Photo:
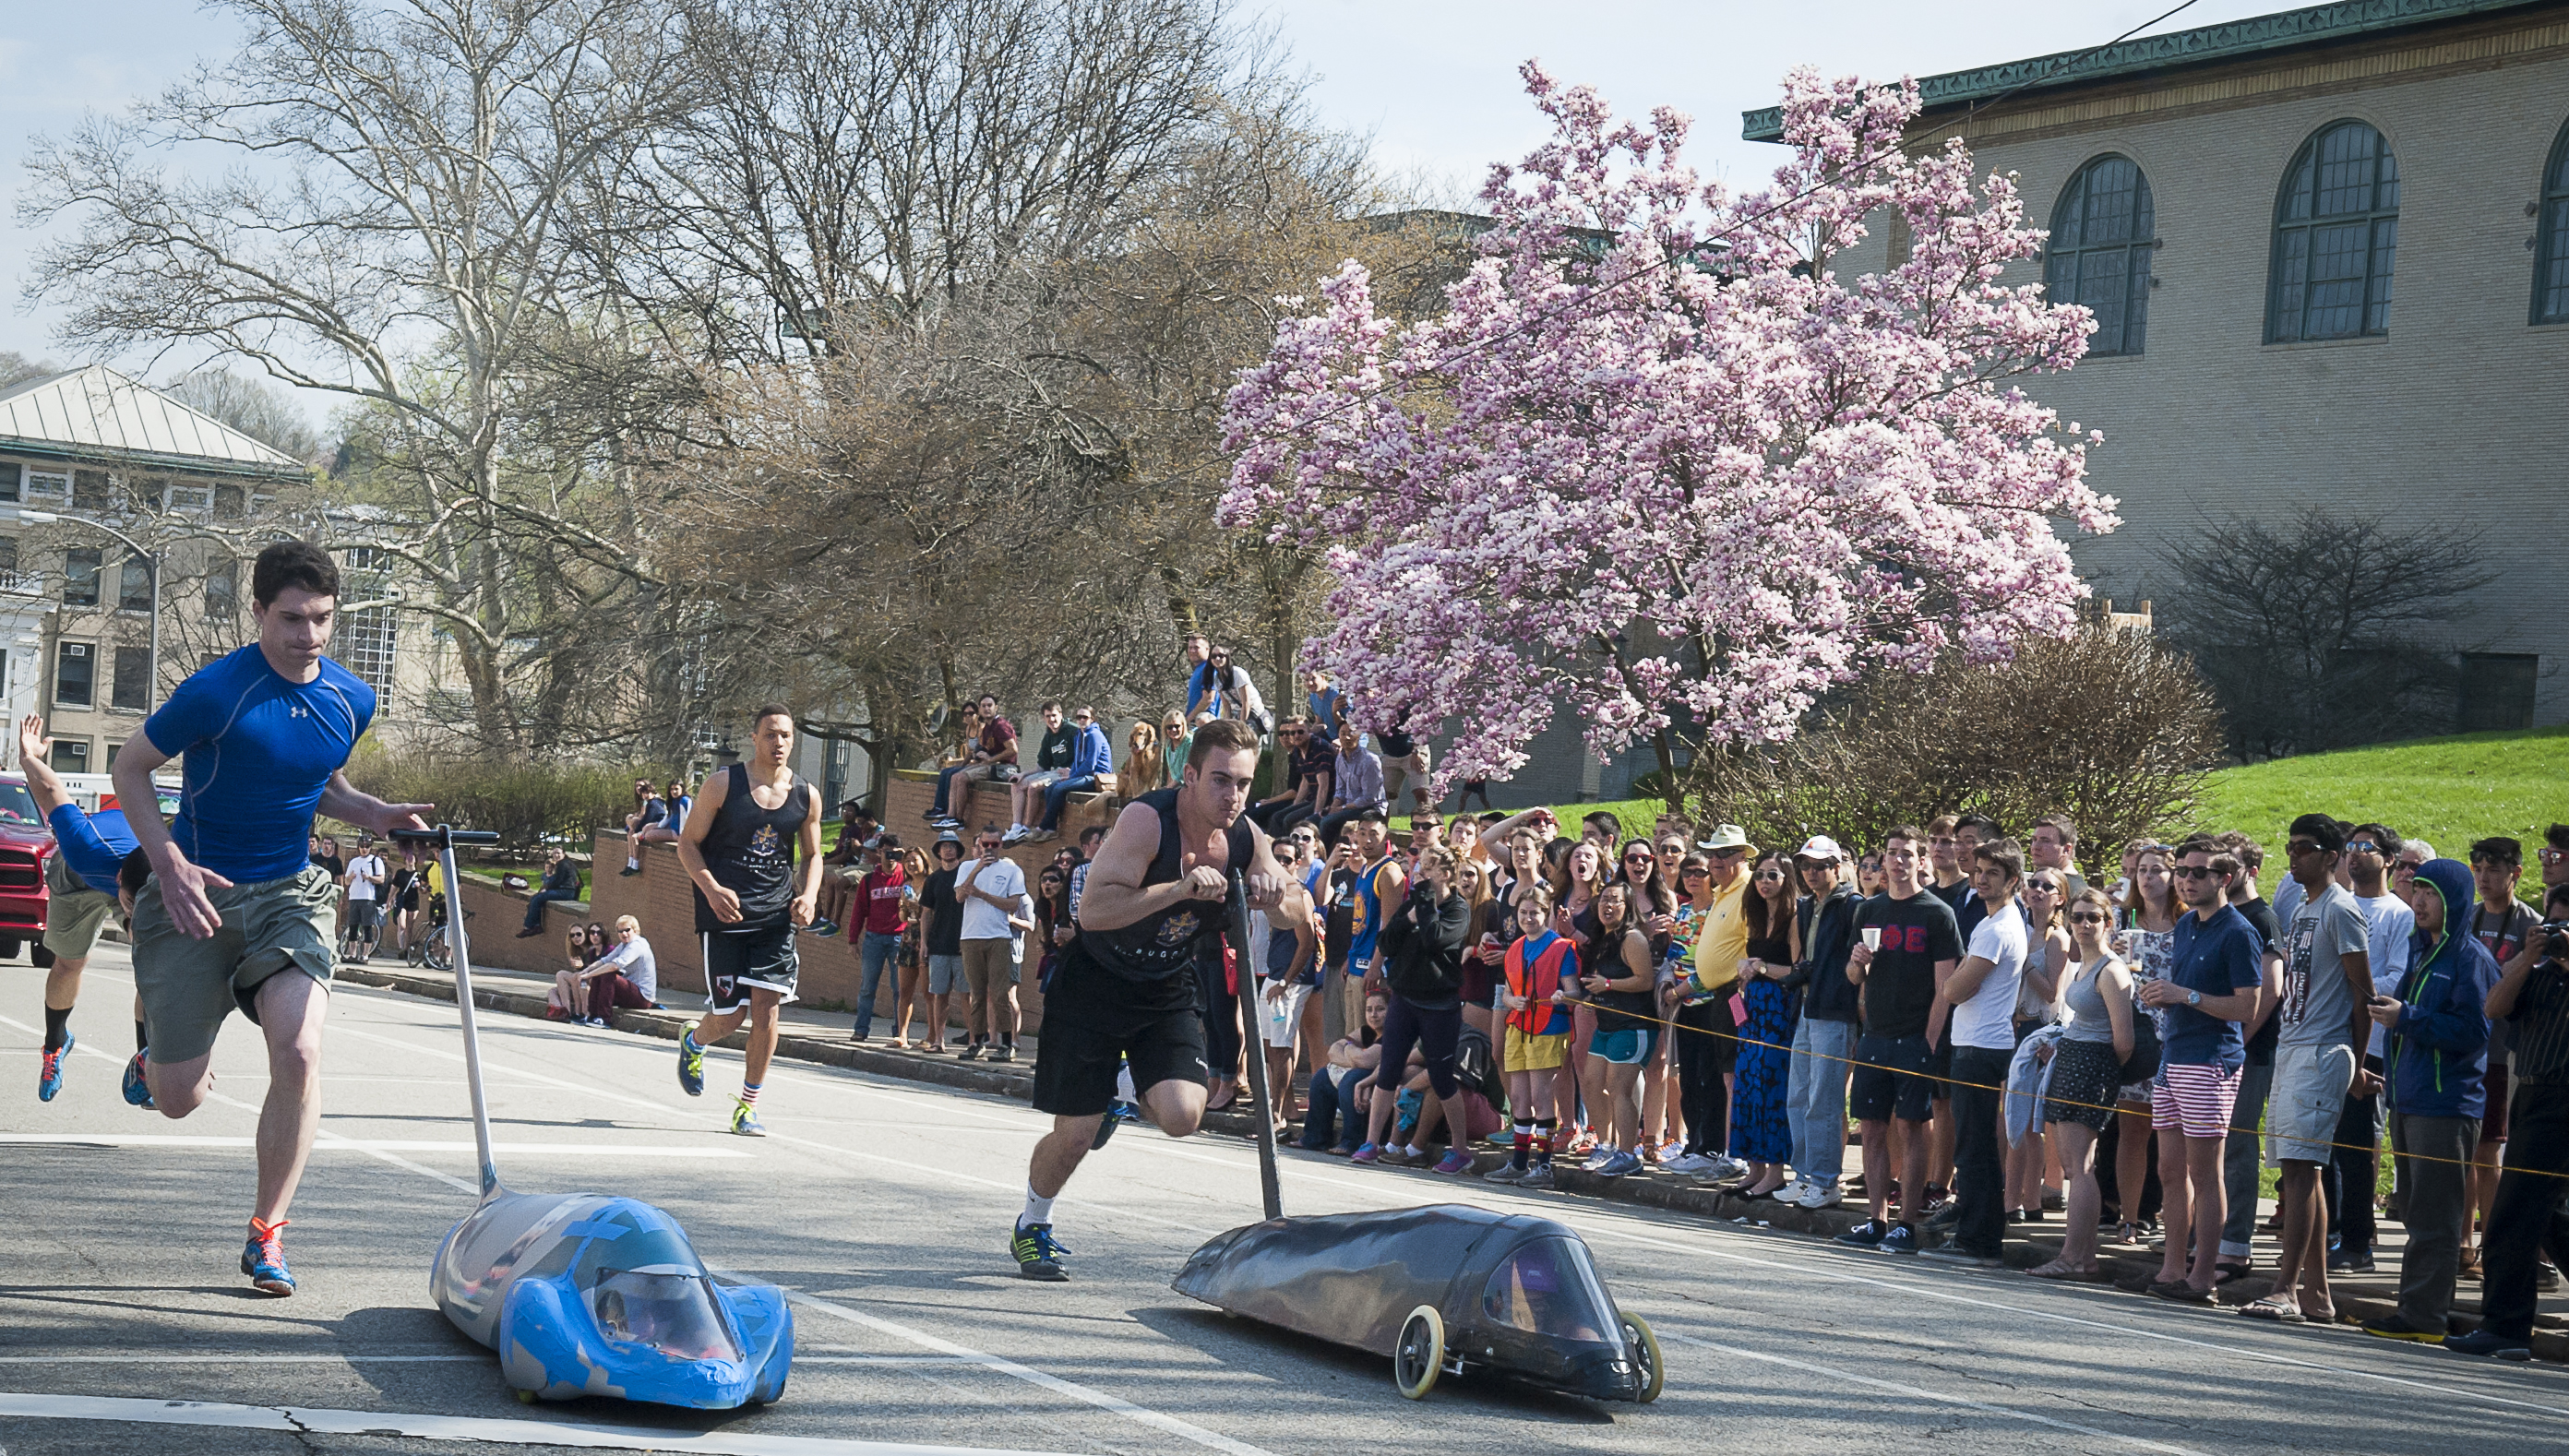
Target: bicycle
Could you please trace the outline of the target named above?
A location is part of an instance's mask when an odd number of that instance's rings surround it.
[[[405,960],[414,967],[424,966],[439,971],[452,971],[454,962],[443,896],[431,897],[427,930],[412,942],[404,952]],[[467,921],[474,917],[474,912],[467,909],[462,914]]]

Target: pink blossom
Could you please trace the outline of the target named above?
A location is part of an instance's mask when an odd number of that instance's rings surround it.
[[[2021,393],[2018,377],[2076,363],[2091,316],[2002,279],[2006,265],[2040,253],[2010,177],[1978,177],[1960,141],[1911,157],[1900,146],[1918,94],[1798,71],[1785,79],[1784,138],[1793,153],[1767,188],[1734,196],[1681,164],[1686,118],[1662,108],[1646,125],[1617,122],[1599,96],[1526,65],[1526,90],[1556,130],[1519,168],[1495,167],[1482,196],[1497,220],[1440,315],[1404,326],[1375,310],[1365,269],[1349,260],[1230,393],[1224,427],[1238,459],[1220,513],[1225,525],[1328,548],[1332,624],[1307,653],[1352,690],[1360,723],[1424,733],[1461,725],[1441,776],[1509,776],[1558,707],[1578,715],[1595,750],[1614,753],[1683,714],[1712,738],[1743,743],[1785,738],[1822,691],[1871,671],[1924,668],[1947,649],[1998,662],[2026,634],[2066,634],[2084,591],[2052,521],[2097,534],[2116,527],[2115,503],[2085,486],[2085,435]],[[1841,276],[1833,261],[1895,213],[1906,222],[1908,258],[1881,273]]]

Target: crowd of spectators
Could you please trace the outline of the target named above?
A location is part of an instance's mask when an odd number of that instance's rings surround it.
[[[1266,788],[1250,807],[1297,886],[1281,909],[1252,916],[1247,975],[1201,967],[1213,1107],[1242,1098],[1250,1050],[1264,1057],[1276,1111],[1303,1148],[1465,1176],[1481,1141],[1507,1154],[1486,1179],[1541,1190],[1567,1165],[1610,1179],[1650,1171],[1811,1211],[1851,1204],[1864,1215],[1838,1242],[1980,1268],[2003,1268],[2004,1241],[2058,1223],[2058,1255],[2025,1272],[2044,1280],[2103,1281],[2107,1244],[2156,1261],[2124,1286],[2181,1303],[2220,1306],[2219,1289],[2256,1274],[2271,1286],[2237,1313],[2286,1323],[2337,1319],[2329,1277],[2373,1271],[2383,1140],[2394,1159],[2387,1215],[2405,1225],[2397,1312],[2365,1325],[2373,1335],[2523,1357],[2538,1289],[2557,1286],[2550,1251],[2569,1252],[2569,826],[2553,826],[2539,852],[2544,905],[2519,903],[2520,844],[2491,836],[2454,861],[2384,826],[2308,813],[2293,823],[2269,900],[2266,848],[2237,833],[2127,843],[2091,881],[2074,823],[2048,815],[2012,833],[1983,814],[1950,814],[1849,847],[1821,834],[1781,847],[1665,815],[1644,836],[1603,811],[1567,827],[1545,810],[1432,817],[1425,745],[1360,728],[1337,684],[1308,673],[1299,713],[1273,720],[1255,683],[1221,646],[1189,639],[1183,708],[1132,724],[1111,779],[1104,726],[1047,702],[1036,772],[1016,777],[1016,733],[985,694],[942,771],[926,858],[866,826],[863,882],[898,908],[867,923],[898,979],[892,1044],[945,1051],[949,998],[963,1008],[962,1056],[1013,1057],[1018,970],[1042,976],[1071,937],[1096,827],[1025,882],[1001,852],[1055,833],[1067,794],[1105,788],[1125,800],[1175,781],[1196,728],[1231,716],[1270,736]],[[1011,779],[1012,821],[962,842],[950,784]],[[2482,1280],[2486,1315],[2475,1331],[2446,1338],[2456,1280]],[[2255,1260],[2261,1166],[2277,1172],[2271,1265]],[[856,1035],[869,1035],[877,957],[871,951]]]

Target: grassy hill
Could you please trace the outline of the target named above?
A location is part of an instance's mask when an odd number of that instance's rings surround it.
[[[2512,836],[2526,845],[2526,887],[2539,887],[2533,855],[2550,823],[2569,822],[2569,727],[2429,738],[2278,760],[2219,771],[2208,779],[2195,822],[2212,829],[2241,829],[2269,848],[2269,882],[2280,869],[2275,860],[2291,818],[2315,810],[2345,819],[2384,823],[2403,837],[2423,837],[2441,857],[2465,859],[2470,842],[2489,835]]]
[[[2218,771],[2210,776],[2191,823],[2212,830],[2241,829],[2268,848],[2267,884],[2284,873],[2279,856],[2290,820],[2305,812],[2327,812],[2349,820],[2385,823],[2403,837],[2423,837],[2439,855],[2464,859],[2470,842],[2491,835],[2513,836],[2526,846],[2525,888],[2534,893],[2540,880],[2532,856],[2549,824],[2569,821],[2569,727],[2428,738],[2291,758]],[[1649,834],[1660,801],[1640,799],[1601,804],[1567,804],[1553,807],[1564,826],[1575,826],[1581,816],[1601,809],[1616,813],[1632,836]],[[2101,865],[2111,858],[2109,847],[2093,847],[2081,858]]]

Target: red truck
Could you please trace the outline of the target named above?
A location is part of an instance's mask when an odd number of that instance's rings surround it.
[[[41,944],[48,903],[45,876],[45,860],[55,852],[55,842],[20,774],[0,774],[0,959],[14,959],[25,944],[37,965],[51,964],[53,957]]]

